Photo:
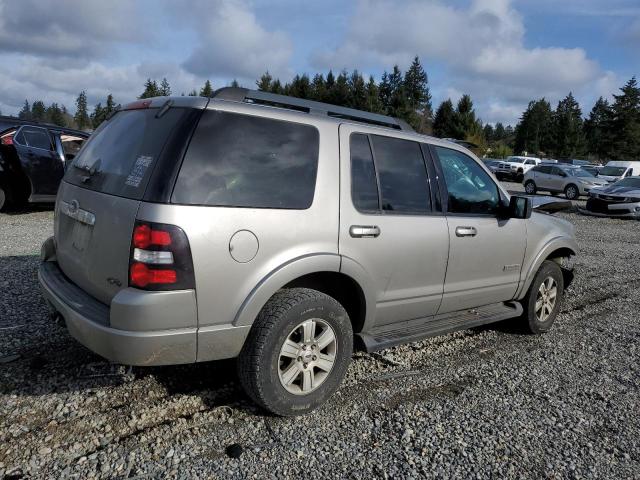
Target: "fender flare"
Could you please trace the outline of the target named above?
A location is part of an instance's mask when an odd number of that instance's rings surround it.
[[[238,310],[232,322],[234,326],[251,326],[262,308],[273,295],[286,284],[304,275],[325,271],[340,272],[340,256],[336,253],[319,253],[299,256],[278,266],[263,277],[247,296]]]
[[[526,274],[522,279],[518,290],[515,297],[516,299],[521,300],[528,290],[535,276],[543,262],[547,259],[552,252],[564,248],[570,250],[574,256],[578,251],[577,243],[575,240],[565,236],[552,237],[543,247],[542,247],[529,267]]]
[[[375,322],[376,305],[375,284],[373,280],[362,265],[350,257],[342,256],[340,272],[353,279],[360,287],[364,296],[366,312],[365,313],[365,319],[360,332],[367,332],[374,326]]]

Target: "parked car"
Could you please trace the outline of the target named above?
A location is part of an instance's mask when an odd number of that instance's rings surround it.
[[[485,165],[495,176],[496,171],[497,172],[499,164],[500,164],[500,160],[484,158],[482,160]]]
[[[581,166],[582,169],[587,171],[593,175],[594,176],[599,176],[600,171],[603,167],[600,165],[595,165],[591,164],[589,165],[585,165]]]
[[[540,334],[552,327],[571,276],[571,259],[577,250],[572,224],[548,214],[532,212],[530,197],[509,196],[477,157],[460,145],[418,134],[391,117],[237,87],[218,90],[212,98],[184,97],[146,99],[129,104],[99,127],[67,171],[56,200],[54,237],[43,243],[39,280],[53,311],[64,318],[70,334],[93,351],[113,361],[131,365],[168,365],[238,357],[239,379],[250,397],[261,406],[280,415],[299,415],[318,407],[337,389],[349,364],[354,343],[369,351],[513,317],[527,331]]]
[[[630,176],[622,179],[610,185],[597,189],[593,189],[589,194],[589,198],[586,204],[586,213],[597,215],[615,217],[636,218],[640,219],[640,176]]]
[[[506,179],[518,181],[522,181],[523,176],[531,169],[542,162],[539,158],[535,157],[517,156],[511,156],[499,163],[495,173],[498,179]]]
[[[587,195],[591,189],[607,185],[607,182],[596,177],[581,167],[562,164],[542,164],[535,167],[525,174],[523,182],[526,193],[531,195],[535,194],[539,191],[547,191],[555,194],[560,193],[564,193],[567,199],[572,200],[576,199],[581,195]]]
[[[598,176],[602,179],[612,183],[629,176],[636,176],[640,175],[640,161],[610,161],[605,166],[600,169]]]
[[[0,132],[0,209],[9,204],[19,205],[28,202],[54,202],[61,181],[67,164],[73,159],[89,135],[85,132],[54,126],[22,121],[11,122],[5,120],[2,124]]]

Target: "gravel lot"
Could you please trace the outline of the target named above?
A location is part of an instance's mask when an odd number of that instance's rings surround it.
[[[314,478],[523,478],[640,478],[640,272],[638,268],[640,222],[588,218],[571,213],[560,214],[575,224],[582,253],[576,261],[577,276],[553,331],[540,337],[519,334],[506,323],[470,330],[384,351],[379,354],[356,353],[343,387],[326,406],[304,418],[282,419],[266,415],[251,404],[239,388],[232,361],[176,367],[130,369],[105,362],[74,341],[64,329],[49,320],[37,286],[38,246],[53,231],[51,210],[29,210],[18,215],[0,214],[0,478]],[[234,443],[244,448],[240,458],[230,458],[227,448]]]

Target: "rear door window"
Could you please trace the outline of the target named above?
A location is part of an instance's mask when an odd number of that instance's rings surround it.
[[[44,150],[52,150],[51,138],[47,130],[43,128],[31,127],[23,127],[20,132],[19,136],[17,138],[18,142],[28,147],[41,149]]]
[[[285,121],[220,111],[208,110],[202,116],[181,167],[172,197],[172,203],[196,205],[293,209],[305,209],[311,206],[314,197],[319,151],[319,131],[313,126]]]
[[[65,180],[79,186],[100,192],[138,200],[142,198],[154,165],[174,127],[178,125],[187,114],[189,109],[181,108],[172,108],[156,119],[159,109],[125,110],[117,113],[110,119],[102,123],[80,150],[66,174]]]
[[[428,175],[419,143],[407,140],[377,135],[371,135],[376,168],[380,185],[382,210],[391,213],[412,213],[423,214],[431,211],[431,206]]]
[[[352,134],[350,138],[351,170],[351,186],[352,200],[357,210],[365,212],[377,212],[379,209],[379,201],[376,174],[368,137],[363,134]]]

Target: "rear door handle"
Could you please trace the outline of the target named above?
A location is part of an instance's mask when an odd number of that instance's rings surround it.
[[[351,237],[356,238],[374,238],[380,236],[380,228],[377,226],[352,225],[349,230]]]
[[[463,226],[458,226],[456,229],[456,236],[461,237],[473,237],[477,235],[477,230],[475,227]]]

